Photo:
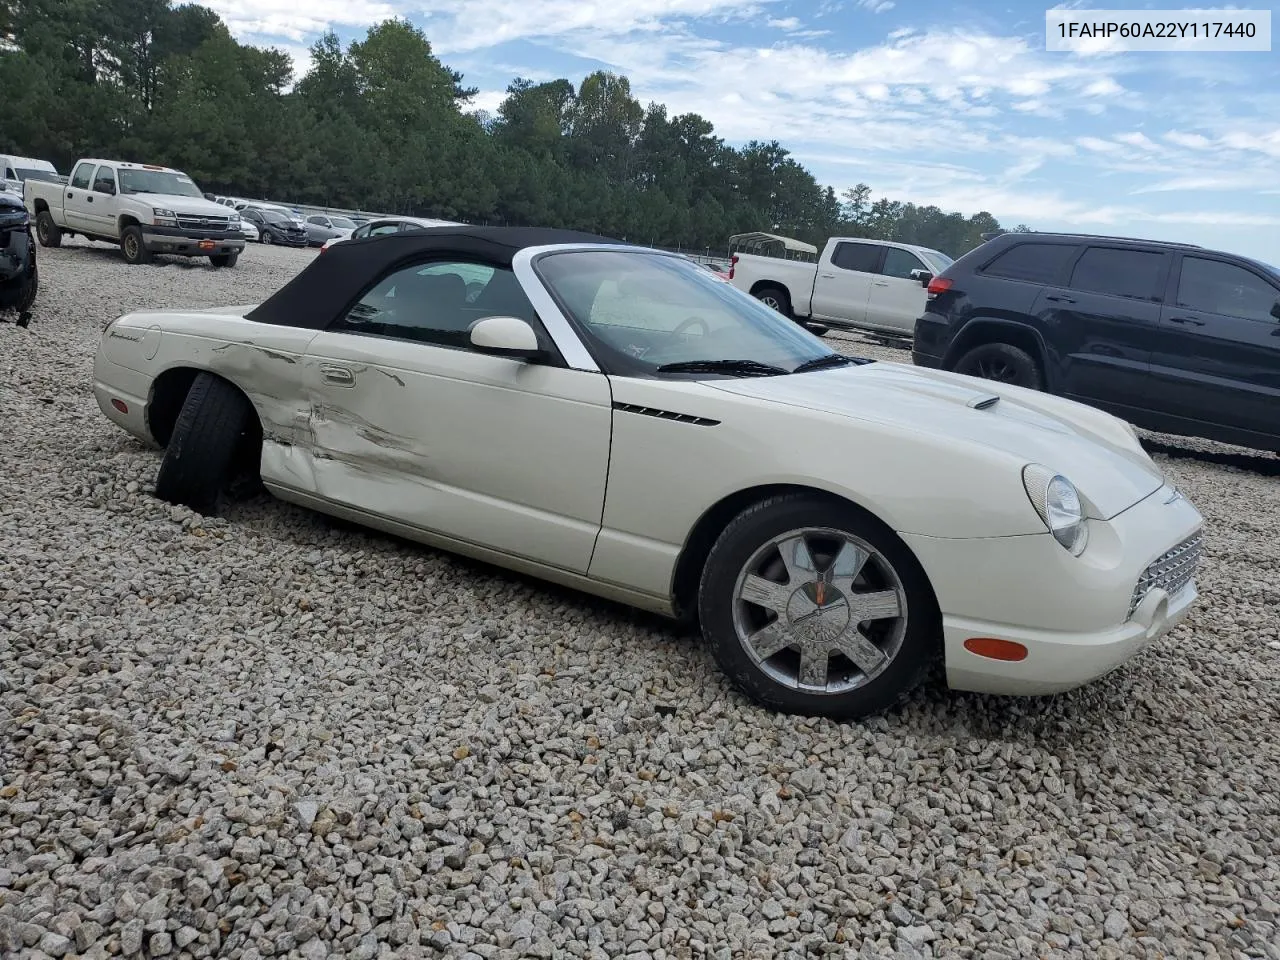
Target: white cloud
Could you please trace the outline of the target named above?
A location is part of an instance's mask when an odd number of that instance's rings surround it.
[[[894,8],[896,4],[891,0],[855,0],[856,5],[875,14],[884,13]]]
[[[1092,82],[1085,87],[1083,93],[1087,96],[1093,97],[1116,96],[1126,92],[1123,87],[1110,77],[1103,77]]]
[[[307,0],[306,4],[291,0],[203,0],[203,4],[219,14],[233,34],[240,36],[270,38],[286,38],[296,44],[305,41],[309,44],[317,35],[334,26],[364,27],[397,15],[397,5],[379,0]]]
[[[1164,134],[1164,139],[1176,145],[1190,149],[1201,150],[1210,148],[1213,144],[1210,139],[1200,134],[1188,133],[1177,131],[1169,131]]]
[[[767,27],[789,31],[793,31],[801,26],[801,21],[796,16],[781,18],[769,18],[766,22]]]

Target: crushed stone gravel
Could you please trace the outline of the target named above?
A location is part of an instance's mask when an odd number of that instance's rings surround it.
[[[1207,442],[1153,437],[1162,467],[1208,518],[1201,605],[1186,624],[1110,676],[1070,694],[1032,701],[949,693],[936,679],[894,714],[849,725],[768,714],[734,693],[694,637],[650,616],[346,525],[264,497],[240,503],[223,519],[205,519],[150,496],[160,458],[103,419],[91,394],[92,359],[101,326],[128,309],[256,302],[294,274],[314,252],[252,246],[231,271],[173,258],[130,268],[114,248],[69,240],[61,250],[41,250],[42,292],[28,330],[0,323],[0,956],[22,957],[445,958],[1121,957],[1280,957],[1280,460]],[[835,333],[839,349],[909,363],[909,353]]]

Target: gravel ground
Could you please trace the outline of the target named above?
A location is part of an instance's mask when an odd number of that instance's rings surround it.
[[[935,681],[895,714],[849,726],[767,714],[732,692],[693,637],[651,617],[398,541],[356,531],[268,498],[239,504],[226,519],[206,520],[149,496],[160,458],[107,424],[90,395],[91,359],[102,323],[131,308],[257,301],[293,274],[313,253],[253,246],[230,272],[182,261],[128,268],[113,248],[70,244],[41,253],[44,289],[29,330],[0,324],[0,450],[0,955],[31,957],[631,957],[1280,957],[1280,460],[1206,443],[1164,440],[1160,462],[1208,518],[1202,605],[1187,624],[1108,678],[1070,694],[1035,701],[952,694]],[[907,353],[833,337],[842,349],[909,361]]]

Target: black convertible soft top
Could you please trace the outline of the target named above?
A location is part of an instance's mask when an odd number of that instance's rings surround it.
[[[481,260],[496,266],[509,266],[518,251],[533,246],[574,243],[622,243],[618,240],[570,230],[518,227],[490,227],[462,225],[434,227],[334,243],[280,289],[247,314],[245,318],[256,322],[321,330],[359,298],[379,278],[407,263],[442,254]]]

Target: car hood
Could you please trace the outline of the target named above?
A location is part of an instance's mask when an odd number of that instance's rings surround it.
[[[1158,469],[1133,438],[1123,421],[1090,407],[1032,391],[970,377],[885,361],[796,375],[705,381],[705,385],[734,394],[947,438],[970,441],[1028,463],[1039,463],[1065,476],[1076,485],[1098,519],[1109,519],[1159,489],[1165,481]]]
[[[144,193],[126,194],[125,197],[153,206],[171,210],[180,215],[227,218],[233,211],[224,205],[200,198],[171,195]]]

